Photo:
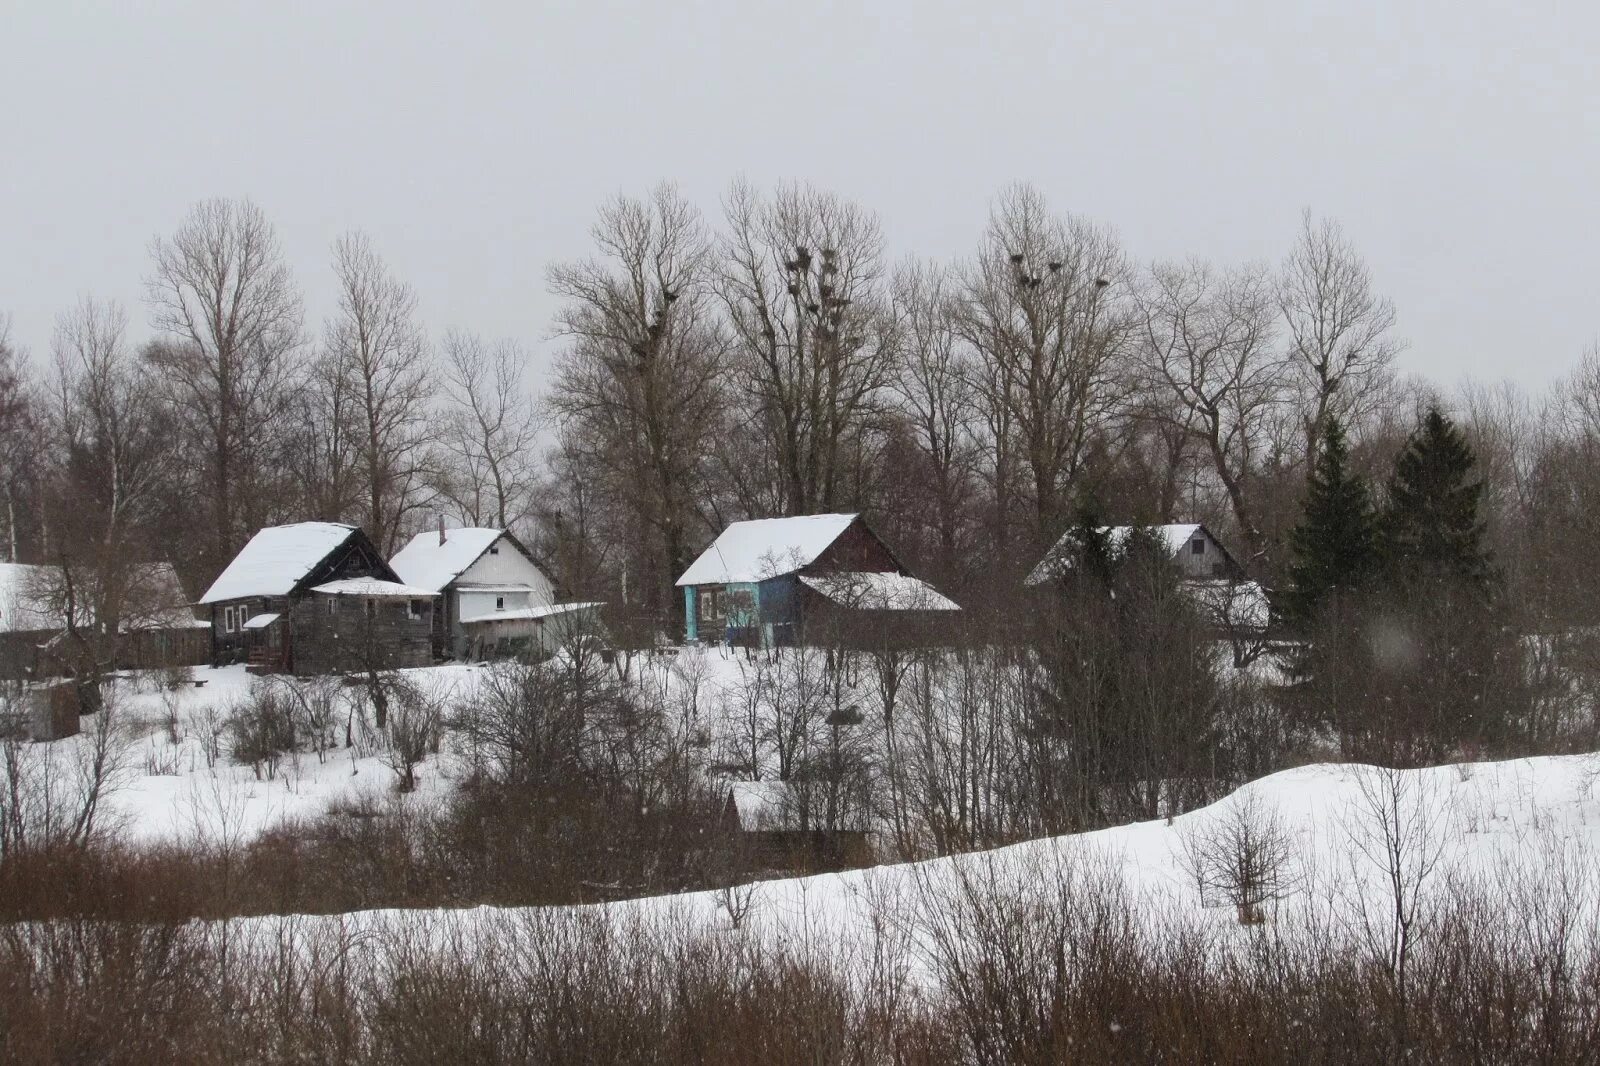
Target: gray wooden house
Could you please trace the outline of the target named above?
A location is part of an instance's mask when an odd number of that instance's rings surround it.
[[[360,528],[339,523],[307,522],[260,529],[198,601],[210,612],[213,662],[248,662],[253,672],[322,673],[421,666],[432,662],[431,636],[437,597],[433,591],[402,584],[378,550]]]

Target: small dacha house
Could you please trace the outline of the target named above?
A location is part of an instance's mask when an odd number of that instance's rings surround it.
[[[1231,637],[1265,634],[1269,621],[1269,604],[1266,591],[1257,583],[1246,579],[1243,568],[1217,537],[1201,523],[1146,526],[1164,548],[1194,603],[1219,631]],[[1072,560],[1080,548],[1077,529],[1068,529],[1024,581],[1028,587],[1041,587],[1062,576],[1072,567]],[[1107,526],[1098,529],[1113,552],[1122,549],[1137,526]]]
[[[591,633],[597,624],[598,603],[558,603],[555,586],[520,541],[506,530],[491,528],[441,528],[415,536],[389,563],[403,583],[428,590],[440,597],[430,637],[435,658],[482,659],[502,656],[551,653],[578,627]]]
[[[688,640],[770,647],[801,643],[940,643],[940,628],[960,606],[908,571],[858,514],[825,514],[737,522],[726,528],[675,583],[684,590]]]
[[[436,598],[434,591],[404,584],[361,529],[341,523],[305,522],[260,529],[198,601],[210,612],[214,662],[248,662],[253,672],[288,672],[302,674],[423,666],[431,662],[431,638]]]

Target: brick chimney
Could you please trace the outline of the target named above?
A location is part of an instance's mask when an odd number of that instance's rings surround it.
[[[444,517],[441,512],[438,516],[438,544],[441,546],[445,545],[447,538]]]

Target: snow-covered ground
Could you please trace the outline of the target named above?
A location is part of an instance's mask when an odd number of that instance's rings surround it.
[[[157,689],[154,677],[120,680],[114,699],[114,716],[125,747],[104,814],[107,822],[133,843],[180,840],[221,833],[247,840],[285,821],[315,817],[334,805],[383,799],[394,794],[397,775],[387,764],[378,738],[354,732],[355,746],[343,747],[342,739],[322,757],[309,750],[285,757],[270,773],[231,760],[228,737],[219,735],[208,758],[208,736],[218,734],[231,710],[247,698],[252,684],[269,683],[251,678],[242,666],[193,669],[193,683],[168,693]],[[417,790],[407,802],[427,802],[449,789],[454,764],[447,749],[443,756],[430,756],[419,769]],[[431,686],[444,686],[463,694],[470,692],[480,672],[477,667],[452,665],[404,672]],[[87,732],[55,744],[66,759],[92,742]]]
[[[670,920],[676,927],[729,932],[731,935],[766,937],[786,945],[862,946],[882,935],[885,914],[927,914],[959,896],[964,882],[984,894],[1054,893],[1062,884],[1118,885],[1140,912],[1200,923],[1228,936],[1238,926],[1236,910],[1214,892],[1203,898],[1186,847],[1219,827],[1241,824],[1240,811],[1259,829],[1276,827],[1271,833],[1282,858],[1274,871],[1274,898],[1263,907],[1269,926],[1308,929],[1384,912],[1392,893],[1391,864],[1422,906],[1464,892],[1467,879],[1496,880],[1502,885],[1574,884],[1592,918],[1600,894],[1600,756],[1546,757],[1408,771],[1324,763],[1285,771],[1248,784],[1213,806],[1161,820],[1042,840],[960,857],[760,883],[731,895],[724,890],[643,899],[573,910],[617,920]],[[241,667],[193,672],[205,685],[163,694],[147,683],[126,682],[115,701],[122,723],[131,731],[124,776],[110,802],[129,840],[181,839],[197,832],[252,835],[284,819],[318,814],[334,802],[393,796],[396,777],[376,747],[334,748],[324,760],[305,752],[284,761],[270,780],[234,763],[206,757],[204,737],[253,684]],[[504,935],[542,912],[519,908],[372,912],[302,921],[336,923],[341,931],[417,931],[453,936]],[[635,665],[657,673],[686,713],[705,714],[719,691],[739,681],[739,656],[718,651],[686,651]],[[455,771],[452,755],[431,756],[420,768],[420,789],[403,802],[429,802],[450,788]],[[414,672],[417,681],[465,695],[478,683],[483,667],[449,666]],[[731,934],[730,907],[742,911],[738,934]],[[88,743],[86,736],[60,742],[61,750]]]

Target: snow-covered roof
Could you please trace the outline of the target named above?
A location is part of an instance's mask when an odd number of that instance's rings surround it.
[[[913,610],[940,611],[959,611],[960,607],[925,581],[905,574],[870,572],[838,572],[818,575],[802,575],[799,580],[833,602],[856,609],[908,611]]]
[[[122,596],[120,631],[209,627],[209,623],[194,618],[175,569],[169,561],[133,565],[126,575],[128,584]],[[63,615],[60,568],[50,565],[0,564],[0,632],[57,630],[63,627]],[[78,579],[91,588],[80,597],[79,624],[90,624],[93,574]]]
[[[1135,529],[1146,529],[1164,541],[1170,555],[1177,555],[1202,526],[1196,523],[1154,525],[1146,527],[1128,526],[1111,526],[1099,527],[1099,532],[1107,538],[1108,546],[1115,550],[1121,548]],[[1076,528],[1067,530],[1024,581],[1028,585],[1036,585],[1060,575],[1072,549],[1076,546],[1077,532]]]
[[[460,619],[462,625],[503,621],[535,621],[554,616],[600,607],[601,603],[597,601],[546,605],[506,610],[499,610]]]
[[[756,582],[794,572],[815,561],[856,519],[856,514],[821,514],[815,515],[736,522],[727,527],[675,583],[679,587],[704,584]]]
[[[356,527],[339,523],[304,522],[265,528],[257,532],[199,600],[203,604],[243,598],[287,595],[323,561],[356,531]]]
[[[268,612],[251,616],[241,627],[246,630],[262,629],[268,627],[280,618],[280,614]]]
[[[134,569],[125,601],[123,630],[209,628],[211,622],[195,618],[173,563],[163,561],[139,565]]]
[[[439,592],[474,563],[505,532],[501,529],[468,527],[445,530],[445,543],[440,544],[438,531],[419,533],[390,560],[390,565],[403,582]]]
[[[799,825],[797,806],[789,782],[776,781],[733,781],[726,783],[742,830],[749,831],[787,829]]]
[[[360,577],[338,580],[313,587],[310,591],[321,594],[375,598],[432,598],[436,593],[430,589],[369,577]]]
[[[52,610],[44,592],[56,568],[23,564],[5,563],[0,565],[0,632],[23,632],[50,630],[60,627],[60,615]]]

